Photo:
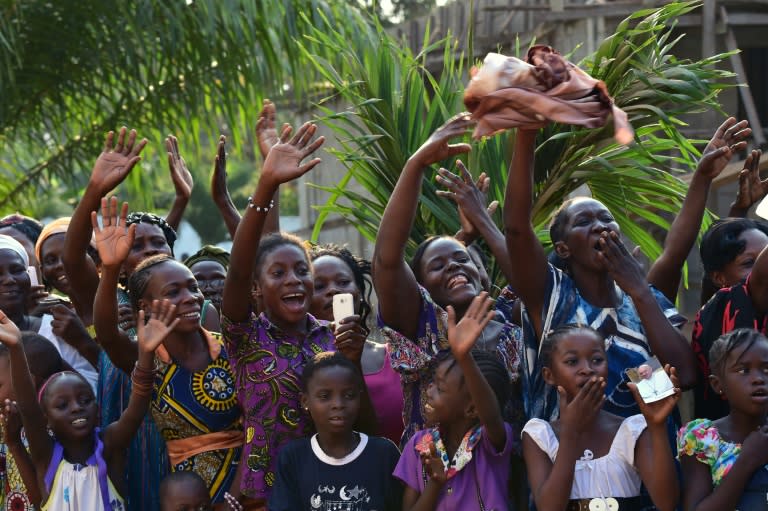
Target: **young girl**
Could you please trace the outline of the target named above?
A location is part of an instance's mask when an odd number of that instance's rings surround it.
[[[683,504],[686,511],[698,511],[731,509],[750,510],[765,509],[768,489],[768,472],[764,469],[768,462],[768,427],[765,422],[768,412],[768,338],[753,329],[737,329],[718,338],[712,345],[710,356],[712,375],[708,378],[715,392],[728,401],[731,413],[717,420],[701,419],[693,420],[680,430],[678,437],[678,452],[684,480]]]
[[[334,335],[326,323],[321,323],[308,313],[313,291],[311,263],[305,246],[298,238],[283,234],[274,234],[262,240],[261,236],[272,199],[279,185],[299,177],[319,163],[317,158],[302,164],[324,141],[323,136],[312,141],[317,127],[307,122],[291,139],[289,126],[283,130],[278,144],[272,147],[264,164],[258,184],[235,235],[223,294],[222,315],[223,335],[232,358],[239,403],[243,407],[246,442],[243,451],[241,490],[245,497],[254,500],[248,505],[265,506],[275,479],[275,463],[278,450],[289,441],[308,434],[308,422],[299,404],[300,378],[304,366],[317,352],[334,350]],[[253,315],[249,298],[252,284],[263,312],[258,316]]]
[[[353,509],[357,511],[399,511],[402,501],[402,486],[391,476],[399,457],[399,451],[391,441],[354,431],[353,426],[361,409],[361,395],[366,391],[359,368],[340,353],[325,352],[317,355],[305,365],[302,377],[301,405],[311,418],[317,432],[313,436],[294,440],[281,449],[278,459],[275,486],[269,501],[269,511],[291,511],[301,509]]]
[[[171,470],[193,470],[206,481],[213,502],[221,503],[235,476],[243,438],[239,410],[235,397],[234,378],[220,338],[201,327],[203,296],[190,269],[164,253],[144,259],[133,271],[128,281],[128,294],[135,311],[158,299],[167,299],[176,305],[180,320],[154,354],[155,375],[150,410],[154,421],[165,438]],[[126,227],[127,204],[123,204],[121,214],[117,213],[117,198],[102,199],[102,215],[103,227],[99,227],[95,211],[92,216],[96,243],[102,263],[102,273],[95,299],[95,326],[99,339],[118,339],[116,289],[119,275],[135,242],[136,224]],[[112,351],[122,351],[121,364],[130,364],[131,341],[127,340],[120,345],[111,347]]]
[[[349,341],[337,337],[338,350],[345,350],[347,346],[355,350],[362,349],[361,366],[369,395],[375,410],[379,425],[378,434],[399,443],[403,430],[402,414],[403,408],[403,394],[398,373],[392,368],[389,343],[383,342],[376,342],[372,340],[367,324],[371,310],[370,298],[372,287],[370,280],[371,272],[370,262],[355,256],[347,248],[333,245],[315,247],[311,253],[314,277],[314,291],[310,311],[317,319],[333,321],[333,296],[340,293],[351,293],[355,304],[355,316],[343,319],[341,323],[353,323],[347,334]]]
[[[623,418],[608,412],[604,408],[608,362],[603,338],[598,332],[588,327],[567,325],[550,332],[542,342],[540,355],[545,381],[557,389],[560,399],[560,417],[550,423],[539,419],[531,419],[523,430],[523,451],[531,490],[537,509],[544,511],[611,509],[638,511],[642,508],[644,499],[640,498],[641,483],[645,484],[656,507],[661,510],[674,510],[678,500],[678,482],[666,426],[667,417],[673,411],[681,393],[677,388],[675,394],[657,402],[644,404],[634,384],[628,384],[643,414]],[[675,386],[677,382],[674,369],[668,369]]]
[[[500,410],[508,397],[510,380],[506,369],[497,357],[482,351],[473,351],[480,334],[496,313],[489,310],[493,301],[483,292],[473,300],[457,325],[456,313],[452,306],[448,306],[448,339],[452,356],[443,356],[436,367],[433,381],[428,385],[426,410],[429,423],[436,426],[417,432],[406,445],[394,474],[406,484],[403,499],[403,511],[465,509],[508,509],[508,479],[513,440],[512,428],[503,421]]]
[[[152,375],[152,353],[179,321],[176,315],[176,307],[168,301],[151,303],[151,320],[144,326],[144,311],[139,314],[139,358],[133,375],[134,387],[128,407],[119,420],[101,431],[97,426],[98,409],[93,391],[81,374],[70,371],[56,373],[43,384],[37,396],[21,342],[21,334],[17,326],[0,310],[0,342],[6,345],[10,354],[12,379],[42,497],[42,509],[61,511],[92,510],[96,511],[125,510],[125,504],[121,494],[124,489],[123,475],[126,451],[132,437],[141,423],[149,401]]]

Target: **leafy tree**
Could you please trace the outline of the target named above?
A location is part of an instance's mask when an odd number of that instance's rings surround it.
[[[660,252],[660,245],[648,232],[648,223],[666,229],[670,226],[663,213],[676,214],[687,189],[671,169],[693,170],[700,152],[681,132],[682,116],[719,106],[716,94],[730,83],[731,74],[714,67],[728,55],[718,55],[696,62],[679,60],[671,53],[677,40],[671,39],[675,19],[697,7],[695,2],[671,3],[660,8],[638,12],[620,23],[615,32],[579,65],[591,75],[606,82],[618,105],[627,112],[636,132],[637,142],[627,147],[617,145],[612,137],[612,125],[597,130],[553,124],[540,132],[535,169],[534,222],[543,244],[549,243],[547,227],[553,212],[571,192],[586,184],[593,196],[608,205],[625,233],[653,260]],[[338,185],[324,188],[331,194],[316,223],[315,237],[329,214],[336,213],[350,220],[369,240],[375,238],[382,213],[406,160],[439,125],[464,108],[462,102],[464,67],[451,38],[426,46],[416,56],[404,45],[388,36],[381,27],[352,44],[330,25],[315,28],[311,40],[325,46],[336,59],[331,63],[305,46],[305,55],[334,87],[334,98],[339,96],[353,108],[339,113],[321,103],[325,121],[343,142],[335,153],[348,172]],[[513,130],[479,142],[469,157],[469,168],[476,175],[484,170],[491,178],[490,199],[503,200]],[[459,227],[454,204],[436,195],[434,179],[425,179],[419,212],[411,234],[411,250],[430,233],[454,233]],[[438,78],[425,68],[426,54],[437,49],[443,53],[443,68]],[[356,193],[347,185],[353,180],[364,187],[366,194]],[[449,169],[453,162],[443,162]]]

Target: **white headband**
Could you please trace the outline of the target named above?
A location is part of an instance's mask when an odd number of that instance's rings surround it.
[[[0,250],[4,249],[8,249],[13,251],[17,253],[22,259],[25,266],[29,266],[29,257],[26,251],[22,245],[18,241],[11,237],[7,235],[0,235]]]

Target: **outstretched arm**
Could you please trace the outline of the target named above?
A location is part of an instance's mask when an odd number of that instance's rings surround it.
[[[21,341],[21,333],[15,324],[6,316],[4,312],[0,310],[0,341],[8,348],[11,370],[11,377],[17,400],[17,405],[20,412],[28,441],[32,460],[38,469],[47,465],[51,458],[53,450],[53,442],[46,429],[46,421],[37,399],[34,382],[28,366],[27,359]]]
[[[87,326],[92,324],[94,298],[99,279],[97,270],[86,251],[91,239],[91,212],[98,210],[101,199],[120,184],[140,159],[140,154],[147,143],[146,139],[138,140],[135,130],[128,131],[123,126],[118,133],[116,143],[114,131],[106,135],[104,148],[95,163],[86,189],[72,216],[65,239],[63,258],[63,264],[72,289],[70,297],[79,315]]]
[[[107,198],[102,199],[102,217],[103,225],[100,229],[95,211],[91,214],[96,243],[102,263],[102,274],[97,290],[94,305],[94,324],[97,336],[102,347],[106,352],[113,364],[127,374],[131,374],[137,357],[136,346],[123,331],[118,328],[117,288],[121,267],[129,252],[134,238],[136,225],[126,226],[128,204],[124,202],[118,215],[118,202],[116,197],[112,197],[108,202]]]
[[[180,319],[176,315],[176,306],[165,298],[163,301],[154,300],[151,307],[150,318],[145,324],[145,312],[140,309],[137,325],[138,351],[138,360],[131,375],[132,385],[132,391],[127,407],[118,420],[106,427],[104,434],[105,449],[110,449],[112,453],[124,451],[128,447],[145,416],[152,396],[154,381],[154,352],[177,324]]]
[[[510,167],[505,196],[504,213],[505,236],[511,268],[525,268],[525,271],[513,272],[507,276],[509,283],[525,304],[535,328],[537,338],[541,337],[543,326],[541,322],[547,275],[547,257],[533,229],[531,212],[533,203],[533,170],[535,143],[537,131],[517,129],[514,154]]]
[[[170,174],[176,193],[173,205],[166,218],[167,223],[176,231],[178,231],[180,223],[191,196],[193,185],[193,178],[184,160],[180,155],[177,138],[170,134],[165,140]]]
[[[471,147],[467,144],[448,144],[450,139],[464,134],[472,122],[467,118],[454,118],[436,130],[430,137],[408,160],[399,178],[383,214],[377,237],[372,260],[373,268],[373,280],[379,302],[382,319],[386,325],[400,332],[408,338],[414,339],[417,334],[420,297],[416,278],[404,259],[406,246],[417,210],[425,168],[435,163],[469,151]]]
[[[497,452],[501,452],[506,444],[506,431],[497,399],[492,389],[475,362],[470,352],[476,341],[485,327],[495,315],[495,311],[491,309],[493,302],[487,292],[483,292],[474,299],[457,325],[455,311],[452,306],[448,305],[448,340],[453,354],[462,370],[466,384],[478,417],[491,443]]]
[[[711,183],[725,168],[735,152],[742,150],[746,147],[745,139],[752,133],[747,121],[738,122],[731,116],[717,130],[703,152],[680,211],[673,222],[666,237],[663,252],[650,268],[647,277],[648,282],[656,287],[673,303],[676,299],[682,268],[695,242],[699,232]]]
[[[255,192],[241,222],[238,226],[233,243],[228,271],[223,292],[222,313],[235,323],[247,320],[250,310],[249,300],[243,298],[250,296],[252,280],[252,269],[266,220],[266,214],[270,208],[270,202],[280,184],[296,179],[320,163],[319,157],[302,164],[301,162],[319,148],[324,141],[324,136],[311,141],[317,129],[314,124],[305,123],[291,139],[291,127],[287,127],[282,131],[280,142],[271,149],[265,163]]]

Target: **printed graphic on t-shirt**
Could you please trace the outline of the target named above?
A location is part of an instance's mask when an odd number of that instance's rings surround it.
[[[313,493],[310,502],[312,510],[327,511],[364,511],[369,508],[364,505],[371,501],[367,490],[363,487],[356,485],[350,488],[346,485],[337,488],[334,486],[319,485],[316,493]]]

